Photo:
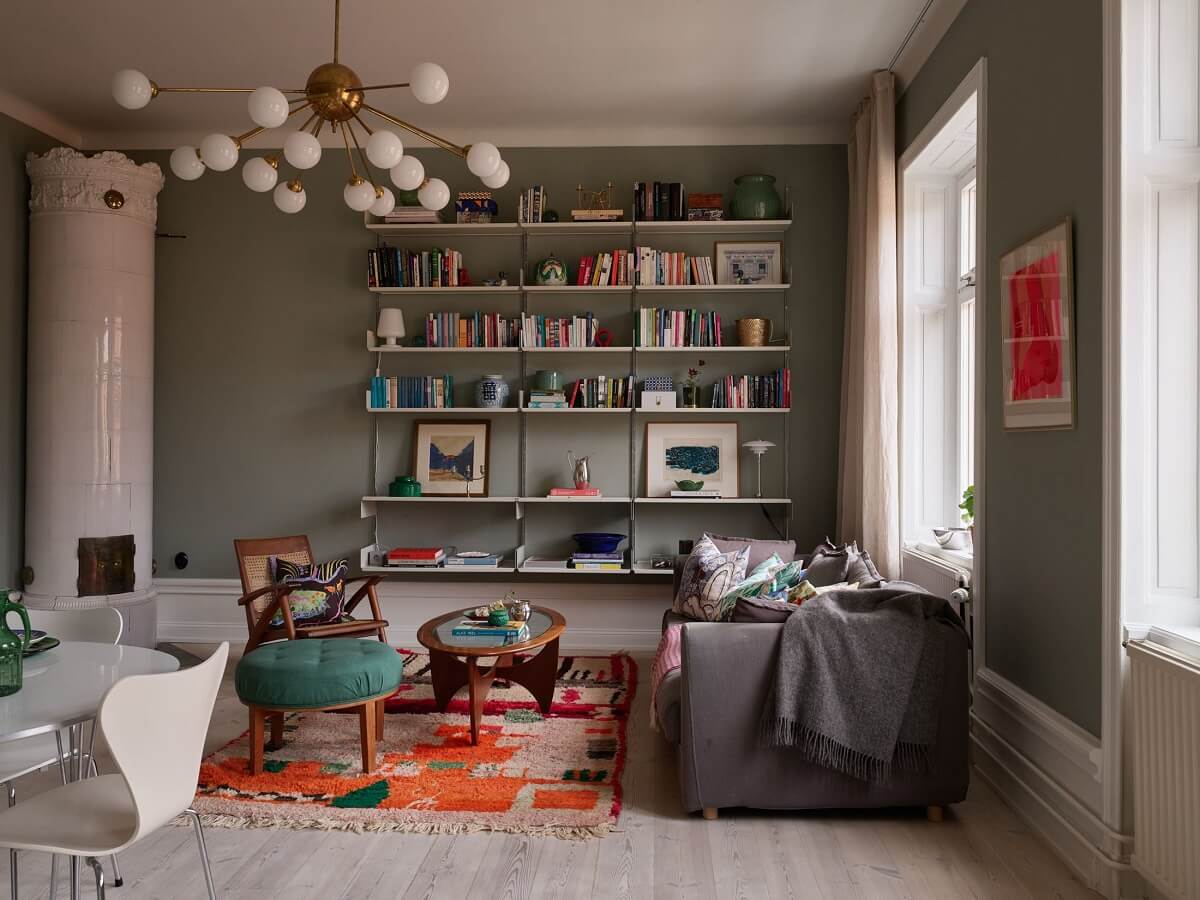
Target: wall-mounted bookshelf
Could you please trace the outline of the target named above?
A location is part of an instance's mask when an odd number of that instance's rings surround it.
[[[404,247],[475,247],[485,271],[503,256],[511,284],[437,288],[370,288],[383,305],[397,305],[416,317],[411,333],[429,312],[500,311],[503,316],[575,316],[588,309],[613,336],[615,344],[605,347],[397,347],[381,345],[369,331],[366,346],[378,368],[403,372],[454,371],[459,403],[469,394],[480,372],[498,372],[510,386],[506,407],[453,406],[444,408],[367,409],[373,413],[493,419],[489,464],[495,497],[429,496],[406,498],[386,496],[386,485],[396,473],[404,474],[407,456],[389,447],[405,433],[389,425],[386,439],[376,416],[370,490],[360,498],[360,516],[375,519],[375,544],[362,549],[363,572],[422,576],[495,575],[546,580],[571,576],[671,578],[672,570],[651,566],[650,555],[672,555],[678,538],[694,538],[700,528],[762,531],[764,514],[783,535],[789,533],[792,503],[788,496],[789,408],[528,408],[521,405],[539,369],[561,370],[566,387],[577,378],[630,375],[638,386],[645,376],[675,371],[690,364],[688,357],[706,358],[703,380],[709,390],[715,377],[788,368],[792,345],[788,337],[793,288],[786,265],[786,236],[792,218],[764,221],[652,221],[455,224],[386,224],[367,217],[366,229],[378,239]],[[712,240],[741,236],[774,238],[785,242],[783,284],[764,285],[527,285],[533,262],[566,246],[585,254],[646,246],[693,255],[712,254]],[[644,426],[653,421],[739,422],[742,441],[766,436],[776,444],[763,475],[764,497],[644,497]],[[775,321],[777,343],[760,346],[632,346],[633,326],[642,307],[685,306],[713,310],[729,328],[738,315],[765,316]],[[501,566],[418,569],[367,566],[371,548],[409,542],[471,548],[482,521],[488,523],[491,545],[478,547],[503,555]],[[586,571],[525,565],[531,556],[561,558],[573,531],[617,531],[628,535],[623,566],[615,570]],[[594,453],[605,480],[603,497],[545,497],[550,486],[568,486],[565,448]],[[755,461],[739,448],[741,493],[754,493]],[[679,508],[688,504],[705,507],[701,518]],[[683,294],[675,304],[657,294]],[[448,297],[446,307],[436,307],[437,297]],[[558,256],[573,265],[572,253]]]

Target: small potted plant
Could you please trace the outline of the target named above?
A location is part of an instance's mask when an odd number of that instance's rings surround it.
[[[684,381],[684,406],[688,408],[698,408],[699,384],[698,377],[700,373],[700,369],[706,365],[705,360],[699,359],[696,368],[688,368],[688,378]]]
[[[973,484],[966,486],[962,496],[962,500],[958,506],[962,512],[961,517],[970,532],[972,544],[974,544],[974,529],[973,525],[975,516],[974,509],[975,497]]]

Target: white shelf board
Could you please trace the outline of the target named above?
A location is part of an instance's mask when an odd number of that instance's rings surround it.
[[[368,287],[369,292],[384,295],[457,295],[480,294],[519,294],[522,289],[519,285],[497,286],[472,285],[470,286],[440,287]]]
[[[499,235],[516,236],[522,232],[519,224],[514,222],[488,223],[392,223],[367,221],[365,226],[369,231],[383,235],[428,235],[457,236],[495,236]]]
[[[631,502],[631,497],[591,496],[532,496],[516,498],[519,503],[566,503],[570,504],[591,503],[626,504]]]
[[[517,571],[511,560],[501,560],[501,565],[497,567],[473,566],[446,566],[410,567],[388,566],[383,567],[371,566],[360,566],[363,572],[369,574],[395,574],[431,576],[444,575],[455,576],[463,574],[470,574],[483,575],[495,573],[513,573]]]
[[[432,414],[488,414],[515,413],[519,410],[515,407],[460,407],[438,408],[407,407],[391,408],[373,408],[368,406],[367,411],[373,413]]]
[[[672,577],[673,573],[673,568],[661,569],[652,568],[648,559],[635,562],[632,570],[633,574]]]
[[[641,408],[635,409],[637,413],[654,415],[661,414],[688,414],[711,415],[723,414],[728,415],[757,414],[786,414],[791,412],[791,408],[722,408],[700,407],[695,408],[677,407],[675,408],[653,408],[647,409]]]
[[[617,221],[598,221],[588,222],[562,221],[554,223],[521,223],[520,228],[528,234],[533,235],[545,234],[552,235],[632,234],[633,224],[629,221],[619,220]]]
[[[582,570],[571,568],[554,568],[526,567],[522,566],[516,570],[524,574],[576,575],[595,575],[610,576],[629,575],[632,570],[625,567],[618,569],[586,570]]]
[[[633,285],[607,285],[603,286],[583,285],[568,285],[524,285],[523,290],[527,293],[541,293],[562,294],[585,293],[614,293],[627,294],[633,291]]]
[[[739,220],[731,219],[686,221],[674,220],[644,220],[635,223],[635,231],[639,233],[654,234],[747,234],[784,232],[792,225],[792,219]]]
[[[493,354],[517,354],[520,348],[516,347],[422,347],[391,345],[373,345],[368,341],[367,350],[374,353],[433,354],[458,353]]]
[[[791,350],[790,345],[783,345],[774,344],[765,346],[738,346],[700,347],[693,346],[681,347],[634,347],[636,353],[680,353],[693,354],[702,353],[706,354],[715,353],[750,353],[773,352],[785,353]]]
[[[793,501],[789,498],[774,498],[770,497],[758,498],[749,497],[727,498],[700,497],[694,498],[666,497],[639,497],[634,499],[634,504],[698,504],[743,505],[790,505]]]
[[[409,497],[381,496],[365,496],[361,498],[362,502],[407,503],[468,503],[472,504],[489,503],[512,503],[522,498],[514,496],[493,496],[483,497],[471,495],[471,497],[452,495],[423,495],[415,497]]]
[[[764,284],[738,285],[716,284],[656,285],[640,285],[635,288],[637,293],[668,292],[755,292],[759,293],[768,292],[782,292],[790,289],[790,282],[780,284]]]
[[[521,411],[531,414],[627,414],[631,412],[631,408],[590,408],[578,407],[556,408],[533,408],[523,407]]]
[[[610,346],[606,347],[525,347],[521,348],[523,352],[530,354],[555,353],[628,353],[633,352],[634,348],[627,346]]]

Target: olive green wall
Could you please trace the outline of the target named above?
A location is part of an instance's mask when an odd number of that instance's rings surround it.
[[[984,360],[986,437],[984,470],[986,563],[986,665],[1096,735],[1101,721],[1101,296],[1102,194],[1101,5],[1093,0],[970,0],[899,102],[897,147],[905,149],[981,57],[987,57],[987,125],[986,244],[979,253],[987,259],[987,350]],[[1077,401],[1076,427],[1070,431],[1008,432],[1003,429],[998,260],[1003,253],[1069,214],[1074,223]]]
[[[372,417],[364,412],[363,392],[374,362],[364,347],[364,331],[373,325],[378,301],[364,289],[365,252],[375,241],[340,197],[347,170],[342,154],[327,149],[325,159],[305,176],[308,207],[295,217],[276,212],[269,196],[252,194],[236,172],[210,173],[190,184],[170,176],[160,199],[159,230],[187,236],[157,243],[155,450],[155,550],[160,576],[225,577],[236,575],[232,537],[308,532],[319,554],[350,553],[371,541],[371,521],[358,518],[358,498],[370,489]],[[846,229],[846,162],[844,145],[782,147],[514,149],[504,151],[513,172],[512,186],[496,193],[504,219],[513,220],[520,186],[542,182],[564,218],[574,204],[576,183],[616,185],[624,206],[633,180],[680,180],[692,191],[732,191],[734,176],[751,170],[771,173],[790,188],[795,224],[787,235],[792,281],[791,323],[794,412],[787,427],[778,416],[743,417],[742,440],[762,435],[781,443],[765,469],[768,486],[781,484],[782,427],[792,428],[791,495],[795,499],[793,533],[809,547],[834,528]],[[546,432],[530,443],[532,485],[566,478],[565,448],[596,449],[608,494],[624,493],[629,463],[627,434],[614,443],[610,425],[587,425],[530,424]],[[383,522],[385,539],[511,546],[511,510],[478,515],[393,519]],[[665,548],[711,524],[771,533],[753,506],[738,515],[721,520],[658,512],[638,535]],[[466,265],[477,282],[503,268],[516,279],[520,242],[456,238],[446,242],[464,252]],[[516,416],[494,416],[492,465],[495,494],[515,492]],[[413,416],[385,416],[380,428],[384,476],[408,471],[408,436]],[[534,549],[559,546],[571,530],[611,524],[546,514],[532,525]],[[556,252],[573,266],[580,254],[623,245],[624,237],[537,243],[530,255]],[[446,178],[452,190],[479,188],[459,160],[433,151],[421,153],[430,173]],[[603,319],[610,301],[624,314],[629,300],[599,298],[587,305]],[[491,300],[469,299],[421,308],[475,309]],[[468,384],[496,363],[453,369]],[[131,157],[167,164],[167,152],[132,151]],[[614,375],[627,358],[616,357],[593,370]],[[692,359],[689,355],[663,369],[680,377]],[[184,573],[170,562],[179,550],[192,561]],[[711,253],[711,237],[680,248]],[[761,299],[727,313],[762,313]],[[724,362],[713,358],[705,373],[719,374]],[[654,245],[667,250],[680,239],[661,238]],[[669,305],[687,305],[675,294]]]
[[[26,152],[43,153],[58,142],[0,113],[0,587],[19,585],[18,574],[22,566],[25,432],[25,324],[27,299],[28,215],[29,182],[24,169]]]

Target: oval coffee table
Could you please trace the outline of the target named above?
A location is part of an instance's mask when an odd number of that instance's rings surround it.
[[[487,694],[493,681],[499,678],[524,686],[537,701],[543,713],[549,713],[553,697],[558,657],[558,640],[566,625],[563,615],[552,609],[534,606],[528,619],[529,635],[523,642],[503,645],[484,645],[455,638],[452,634],[454,628],[465,616],[465,611],[459,610],[426,622],[418,631],[418,640],[430,653],[431,677],[438,711],[444,712],[454,695],[464,686],[469,687],[470,732],[472,745],[478,744],[479,724]],[[516,661],[516,655],[540,649],[532,658]],[[489,668],[481,666],[480,660],[496,658]]]

